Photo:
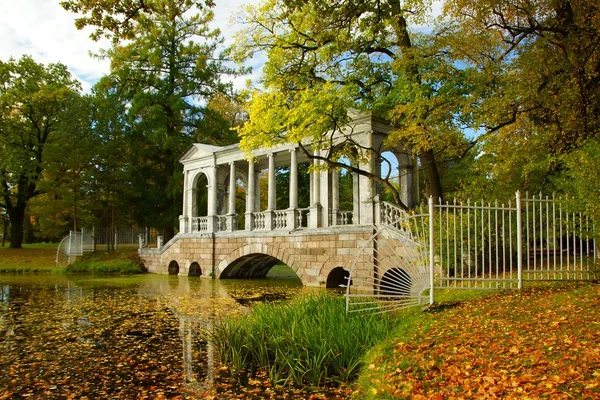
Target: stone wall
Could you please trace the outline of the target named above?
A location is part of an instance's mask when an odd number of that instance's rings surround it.
[[[253,235],[244,236],[242,231],[235,235],[230,234],[221,236],[217,234],[213,237],[209,235],[178,235],[160,250],[141,250],[140,255],[150,272],[167,274],[169,265],[174,260],[179,266],[179,275],[188,275],[191,263],[198,262],[202,271],[202,276],[229,277],[260,277],[265,275],[276,259],[286,264],[293,269],[305,285],[314,286],[324,286],[330,271],[337,267],[349,268],[363,246],[368,245],[372,232],[371,228],[361,228],[351,233],[329,232],[320,231],[313,233],[302,231],[280,235],[261,236]],[[366,261],[360,261],[359,269],[372,269],[373,265]]]

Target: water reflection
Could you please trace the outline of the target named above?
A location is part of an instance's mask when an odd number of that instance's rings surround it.
[[[61,276],[0,276],[0,370],[7,372],[0,375],[0,388],[5,389],[4,398],[36,397],[51,398],[79,397],[100,398],[153,398],[160,394],[169,397],[209,390],[215,386],[215,349],[208,337],[214,326],[225,315],[247,312],[249,304],[265,299],[286,298],[314,289],[303,288],[299,280],[277,279],[242,281],[224,281],[196,278],[149,275],[123,278],[68,278]]]

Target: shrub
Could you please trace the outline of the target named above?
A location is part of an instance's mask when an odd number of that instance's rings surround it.
[[[66,268],[66,273],[101,274],[137,274],[146,272],[145,268],[137,254],[123,253],[119,251],[114,253],[95,253],[85,256],[80,260],[75,261]]]

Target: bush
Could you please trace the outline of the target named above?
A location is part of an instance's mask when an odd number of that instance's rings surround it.
[[[284,303],[257,304],[249,314],[241,318],[227,317],[215,329],[212,336],[222,362],[229,365],[235,370],[261,371],[267,373],[273,383],[278,384],[291,382],[298,386],[309,384],[317,387],[333,378],[348,381],[356,375],[361,365],[364,353],[375,344],[384,339],[392,326],[390,317],[386,315],[368,313],[346,314],[344,298],[329,294],[306,296]]]
[[[142,262],[139,258],[136,253],[126,252],[116,252],[112,253],[95,253],[85,256],[80,260],[75,261],[66,268],[66,273],[83,274],[137,274],[147,272]]]

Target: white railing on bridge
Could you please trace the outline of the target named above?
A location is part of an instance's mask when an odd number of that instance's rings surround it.
[[[353,224],[353,212],[351,211],[339,211],[338,210],[336,218],[337,216],[336,224],[339,225],[349,225]]]
[[[270,217],[270,212],[268,216],[267,213],[263,212],[254,212],[253,214],[252,212],[253,223],[254,229],[259,230],[265,230],[267,227],[266,221],[267,217]]]
[[[192,232],[195,233],[208,232],[208,226],[209,226],[208,222],[209,222],[208,217],[204,216],[206,217],[196,217],[192,218],[191,223]]]
[[[273,225],[273,229],[279,230],[280,229],[286,229],[287,227],[287,211],[274,211],[273,219],[274,217]]]
[[[219,215],[218,217],[217,215],[217,220],[216,231],[228,231],[229,229],[229,224],[228,217],[224,215]]]
[[[297,212],[296,218],[297,228],[306,228],[309,226],[310,220],[310,209],[308,208],[301,208],[296,210]]]

